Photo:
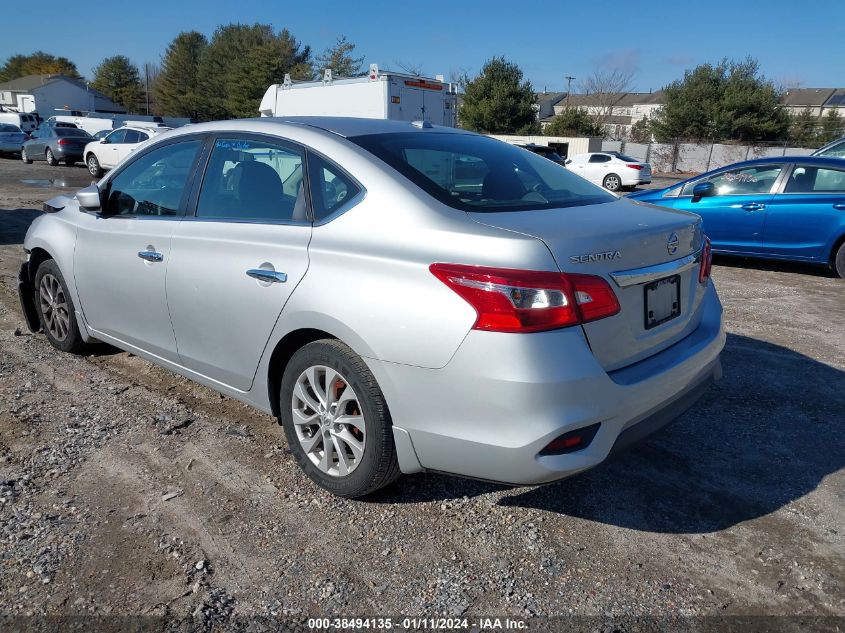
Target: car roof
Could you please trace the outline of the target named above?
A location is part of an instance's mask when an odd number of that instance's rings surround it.
[[[160,126],[152,125],[148,126],[132,125],[125,125],[127,126],[122,126],[111,131],[124,130],[131,130],[145,132],[164,132],[169,131],[174,128],[164,126]]]
[[[706,172],[720,171],[726,168],[739,168],[759,164],[768,164],[791,163],[798,162],[809,165],[830,166],[841,168],[845,167],[845,162],[842,158],[805,155],[786,155],[784,156],[775,156],[752,159],[731,164]]]
[[[365,135],[387,133],[438,133],[475,134],[466,130],[435,125],[421,127],[410,122],[391,120],[345,117],[300,116],[294,117],[264,117],[248,119],[238,119],[237,123],[241,125],[245,124],[254,125],[256,129],[276,127],[280,124],[308,126],[330,132],[346,138],[351,138]],[[218,129],[229,129],[234,121],[217,121],[192,125],[186,129],[194,131],[212,131]]]

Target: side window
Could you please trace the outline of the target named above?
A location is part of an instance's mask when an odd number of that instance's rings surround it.
[[[144,155],[130,163],[110,180],[104,212],[110,215],[133,216],[174,216],[180,214],[179,207],[187,184],[191,169],[201,144],[200,140],[191,140],[160,147]]]
[[[126,130],[125,135],[123,142],[125,144],[135,144],[140,142],[140,135],[137,131],[133,130]]]
[[[320,157],[309,153],[309,172],[310,186],[315,221],[320,221],[333,213],[357,195],[362,190],[354,181],[341,170]]]
[[[696,184],[709,181],[715,185],[717,196],[734,195],[748,195],[768,193],[783,168],[783,164],[763,164],[750,166],[724,171],[716,174],[708,179],[703,179],[691,182],[685,185],[680,195],[692,195],[692,190]]]
[[[145,141],[149,139],[149,135],[145,133],[137,132],[138,136],[138,140],[136,142],[140,143]]]
[[[123,143],[125,138],[126,130],[117,130],[109,134],[106,138],[108,143],[117,144]]]
[[[845,171],[829,168],[823,168],[797,165],[793,170],[785,189],[785,193],[845,193]]]
[[[845,141],[836,144],[823,151],[818,153],[819,156],[832,157],[845,157]]]
[[[606,155],[600,154],[590,155],[589,163],[602,163],[610,161],[610,157]]]
[[[303,151],[297,148],[280,143],[235,138],[217,140],[208,163],[201,190],[196,212],[197,217],[239,221],[309,222],[305,188],[303,184]]]

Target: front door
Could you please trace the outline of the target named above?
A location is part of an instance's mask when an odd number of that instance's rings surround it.
[[[118,163],[120,155],[120,147],[124,142],[126,130],[122,129],[118,129],[106,136],[101,143],[97,153],[98,159],[102,167],[112,168]]]
[[[181,362],[186,367],[222,384],[244,391],[250,389],[259,360],[273,328],[287,300],[307,269],[311,224],[303,173],[304,152],[301,148],[274,138],[229,134],[218,137],[214,142],[194,214],[178,224],[173,235],[172,256],[168,272],[167,294]]]
[[[86,213],[80,218],[74,257],[75,277],[85,321],[95,330],[153,355],[172,361],[179,360],[166,299],[166,271],[170,261],[172,234],[182,217],[190,174],[202,142],[195,139],[166,144],[144,154],[111,177],[105,185],[102,213]]]
[[[695,184],[702,181],[696,181],[685,186],[674,208],[695,212],[702,217],[704,233],[711,239],[714,248],[722,252],[741,253],[759,253],[762,248],[763,232],[765,227],[767,207],[773,197],[771,192],[783,168],[782,164],[763,163],[724,171],[708,178],[715,185],[716,195],[703,198],[695,202],[689,197]]]

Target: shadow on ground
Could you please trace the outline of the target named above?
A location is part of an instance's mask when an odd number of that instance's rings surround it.
[[[691,410],[659,434],[598,468],[548,486],[509,489],[504,486],[437,475],[407,476],[370,500],[379,503],[406,503],[452,499],[506,490],[499,505],[532,508],[641,531],[664,533],[701,533],[717,531],[773,512],[813,491],[825,477],[845,467],[845,372],[782,347],[743,336],[729,335],[723,358],[724,379]]]
[[[713,264],[735,268],[741,268],[766,271],[811,275],[821,277],[837,278],[838,277],[830,267],[825,265],[816,265],[800,262],[773,260],[766,260],[721,254],[723,255],[714,255]]]
[[[42,214],[41,210],[29,208],[19,208],[17,209],[0,209],[0,245],[7,245],[22,244],[27,230],[34,219],[38,216]]]

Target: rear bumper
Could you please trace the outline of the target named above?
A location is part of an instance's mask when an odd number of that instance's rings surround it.
[[[57,159],[72,159],[80,161],[83,159],[84,148],[65,148],[62,146],[55,146],[54,154]]]
[[[420,468],[518,485],[543,483],[561,479],[597,465],[613,454],[653,433],[688,409],[721,374],[720,353],[725,343],[721,306],[711,283],[706,294],[701,323],[693,333],[662,352],[617,372],[605,372],[595,359],[580,327],[527,335],[512,335],[472,331],[446,368],[430,370],[371,361],[371,366],[385,393],[395,425],[408,434]],[[541,450],[559,435],[598,423],[599,430],[587,448],[561,455],[540,455]]]
[[[20,153],[23,143],[18,143],[0,142],[0,152]]]

